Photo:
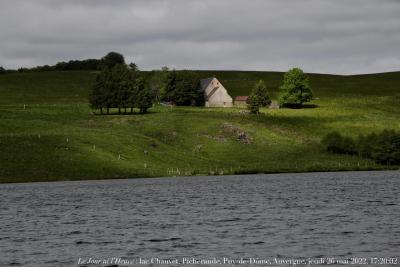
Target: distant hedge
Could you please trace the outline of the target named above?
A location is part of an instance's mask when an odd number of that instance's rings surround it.
[[[106,67],[110,67],[110,65],[121,64],[125,64],[124,59],[122,55],[118,53],[114,52],[109,52],[107,55],[100,59],[71,60],[66,62],[62,61],[54,65],[48,65],[38,66],[30,68],[26,68],[22,67],[15,70],[7,70],[1,67],[0,68],[0,73],[5,72],[30,72],[53,71],[61,71],[84,70],[101,70]]]
[[[377,134],[373,133],[366,135],[360,135],[354,139],[346,137],[335,131],[328,134],[325,137],[321,142],[327,151],[334,153],[341,154],[358,155],[362,157],[372,159],[378,163],[392,165],[400,165],[400,133],[393,130],[385,130]]]
[[[103,67],[103,61],[100,59],[87,59],[83,60],[71,60],[67,62],[58,62],[57,64],[53,65],[48,65],[38,66],[30,68],[25,68],[21,67],[16,70],[5,70],[8,72],[35,72],[56,71],[60,71],[83,70],[101,70]]]

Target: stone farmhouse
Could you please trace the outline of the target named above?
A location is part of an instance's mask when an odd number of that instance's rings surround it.
[[[204,91],[205,102],[205,106],[208,107],[232,107],[233,105],[233,100],[232,98],[224,87],[215,77],[210,77],[212,78],[202,79],[200,81],[200,89],[203,93]]]

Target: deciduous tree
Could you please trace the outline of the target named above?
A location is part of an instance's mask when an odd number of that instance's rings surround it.
[[[141,114],[142,113],[147,113],[147,110],[152,106],[154,98],[154,96],[149,88],[145,86],[142,80],[140,79],[138,83],[138,94],[136,103],[136,107],[139,108]]]
[[[116,52],[111,52],[109,53],[101,59],[102,61],[103,66],[106,68],[111,68],[117,65],[122,64],[120,65],[125,65],[124,55],[123,57],[123,55]]]
[[[280,88],[279,97],[279,101],[282,106],[297,107],[301,106],[305,102],[311,101],[313,95],[309,85],[308,77],[301,69],[297,68],[293,68],[284,74],[283,84]]]

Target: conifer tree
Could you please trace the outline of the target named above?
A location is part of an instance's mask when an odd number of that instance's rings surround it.
[[[255,95],[254,89],[248,98],[247,101],[247,108],[250,112],[252,114],[258,114],[260,109],[261,103],[262,102],[260,98],[256,93]]]
[[[259,80],[253,89],[253,93],[258,96],[260,102],[260,106],[263,107],[267,106],[271,104],[271,100],[266,86],[264,82],[265,81]]]

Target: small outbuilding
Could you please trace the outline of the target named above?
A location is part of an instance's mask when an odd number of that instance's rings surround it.
[[[243,106],[241,105],[245,105],[247,104],[248,96],[236,96],[234,100],[234,104],[236,105]]]
[[[202,79],[200,81],[200,89],[204,93],[205,101],[205,106],[208,107],[232,107],[233,105],[233,100],[232,98],[224,87],[215,77],[210,77],[212,78]]]

